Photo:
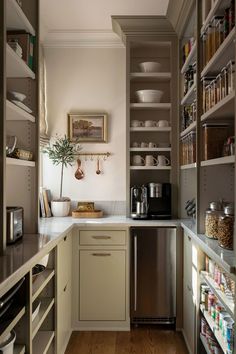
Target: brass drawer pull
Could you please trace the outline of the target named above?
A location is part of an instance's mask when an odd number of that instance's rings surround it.
[[[100,240],[98,239],[104,240],[111,239],[111,236],[92,236],[92,238],[96,239]]]
[[[92,253],[93,257],[94,256],[102,257],[111,256],[111,253]]]

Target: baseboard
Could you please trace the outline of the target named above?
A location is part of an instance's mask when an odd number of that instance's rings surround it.
[[[187,351],[188,349],[189,354],[193,354],[191,350],[190,349],[188,342],[186,338],[185,333],[183,329],[181,329],[181,331],[183,335],[186,346],[187,346]]]
[[[130,331],[130,321],[82,321],[78,321],[73,327],[73,331]]]

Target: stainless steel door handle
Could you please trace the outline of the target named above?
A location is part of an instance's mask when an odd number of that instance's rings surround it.
[[[92,253],[93,256],[97,256],[102,257],[111,256],[111,253]]]
[[[137,235],[135,235],[134,238],[134,311],[138,310],[137,309]]]

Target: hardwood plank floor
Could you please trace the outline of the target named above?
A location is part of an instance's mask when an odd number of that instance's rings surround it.
[[[181,333],[170,330],[155,328],[149,328],[140,327],[132,329],[130,332],[86,332],[73,332],[66,351],[66,354],[188,354],[188,352]]]

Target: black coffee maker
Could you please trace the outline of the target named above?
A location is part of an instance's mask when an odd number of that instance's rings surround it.
[[[151,219],[163,220],[167,220],[172,218],[171,211],[171,184],[169,183],[156,183],[152,182],[147,185],[148,191],[148,218]]]

